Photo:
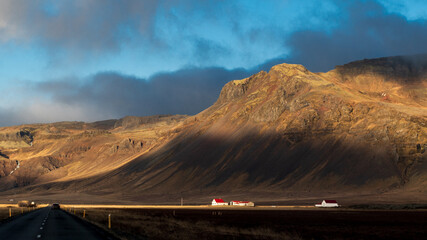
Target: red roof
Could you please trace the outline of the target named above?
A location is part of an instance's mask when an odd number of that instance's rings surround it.
[[[224,200],[222,199],[214,199],[215,202],[220,203],[224,203]]]
[[[337,203],[337,201],[335,200],[325,200],[325,203]]]

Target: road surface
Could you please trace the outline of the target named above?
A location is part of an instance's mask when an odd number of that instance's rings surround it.
[[[42,208],[18,217],[10,221],[0,224],[0,239],[12,239],[16,240],[25,239],[59,239],[63,240],[74,239],[82,240],[103,239],[116,239],[107,233],[99,228],[93,225],[67,213],[62,210],[47,208]]]

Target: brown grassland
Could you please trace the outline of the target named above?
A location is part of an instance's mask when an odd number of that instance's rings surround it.
[[[302,239],[296,234],[262,225],[258,226],[249,225],[245,227],[245,221],[236,222],[226,221],[222,222],[225,213],[223,208],[203,210],[187,209],[186,208],[180,209],[152,208],[148,209],[103,209],[91,208],[85,210],[85,219],[107,230],[108,226],[108,215],[111,214],[111,232],[122,239],[238,239]],[[69,212],[83,218],[83,209],[67,208]]]
[[[48,205],[43,205],[36,207],[18,207],[14,204],[0,204],[0,222],[6,220],[11,217],[16,217],[18,216],[26,213],[32,211],[41,207],[45,207]]]
[[[427,210],[367,210],[345,209],[305,209],[291,210],[293,208],[272,210],[243,208],[239,209],[225,208],[170,208],[121,209],[103,208],[66,208],[62,208],[82,218],[85,210],[85,219],[108,230],[108,215],[111,214],[111,232],[122,239],[422,239],[427,233]]]

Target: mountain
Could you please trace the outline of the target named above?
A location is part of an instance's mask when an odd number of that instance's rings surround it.
[[[325,73],[312,73],[301,65],[287,64],[275,65],[268,73],[263,71],[245,79],[232,81],[224,86],[217,101],[209,108],[194,116],[172,116],[132,117],[93,123],[69,122],[8,127],[0,129],[0,186],[3,196],[36,196],[40,199],[56,198],[63,201],[98,202],[174,202],[182,196],[198,203],[220,196],[239,197],[264,202],[308,202],[323,197],[336,197],[349,203],[370,202],[418,202],[427,200],[427,55],[370,59],[345,64]],[[19,162],[21,166],[9,175],[10,169],[15,169]]]

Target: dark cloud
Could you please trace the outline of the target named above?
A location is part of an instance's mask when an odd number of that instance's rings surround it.
[[[343,64],[351,61],[379,57],[401,55],[408,55],[427,52],[427,22],[423,20],[419,21],[409,21],[402,16],[388,13],[381,5],[373,1],[352,1],[345,3],[337,1],[337,5],[343,10],[343,14],[341,24],[330,32],[324,31],[299,31],[292,34],[290,38],[286,40],[286,45],[291,47],[291,52],[287,61],[302,64],[312,71],[327,71],[333,69],[335,65]]]
[[[246,4],[230,3],[223,1],[210,1],[188,0],[180,1],[158,0],[130,0],[126,1],[106,0],[89,1],[85,0],[63,1],[42,0],[38,1],[14,0],[5,0],[0,2],[0,40],[23,44],[34,43],[47,51],[54,61],[58,61],[64,58],[79,61],[86,56],[94,58],[101,57],[105,54],[119,52],[125,49],[141,48],[146,53],[164,51],[171,55],[179,49],[181,45],[185,45],[189,48],[177,54],[182,55],[189,53],[188,58],[195,58],[195,62],[187,59],[192,63],[212,60],[215,56],[227,56],[234,47],[226,44],[227,38],[216,38],[207,33],[211,27],[220,35],[228,31],[231,25],[240,28],[252,24],[250,21],[241,21],[241,17],[248,17],[249,13],[240,9]],[[235,32],[234,35],[242,35],[240,39],[248,39],[250,34],[246,32]],[[158,19],[164,19],[163,23]]]
[[[4,126],[31,123],[43,123],[59,121],[93,121],[124,117],[128,115],[145,116],[160,114],[196,114],[212,105],[218,97],[223,86],[231,80],[242,79],[262,70],[268,71],[273,65],[284,62],[279,58],[270,61],[250,69],[235,69],[229,70],[219,67],[199,68],[191,67],[172,72],[159,73],[145,79],[113,72],[102,72],[86,78],[81,79],[73,77],[52,80],[39,83],[29,83],[25,92],[35,93],[30,102],[16,106],[12,109],[0,109],[0,126]]]
[[[95,53],[101,53],[105,51],[117,51],[126,42],[141,35],[148,35],[151,33],[154,14],[158,5],[158,0],[130,1],[117,1],[113,0],[93,1],[80,0],[70,1],[51,1],[47,0],[39,1],[13,0],[5,0],[0,3],[0,23],[4,23],[4,27],[0,24],[0,32],[2,32],[0,39],[7,40],[11,39],[22,42],[29,42],[34,41],[46,46],[48,50],[56,51],[59,49],[66,49],[75,54],[83,54],[88,51]]]
[[[1,1],[0,7],[0,40],[7,38],[34,38],[53,49],[77,50],[74,52],[99,52],[118,51],[126,43],[138,40],[138,44],[148,42],[148,49],[156,54],[159,49],[180,49],[191,56],[192,61],[184,60],[182,64],[190,62],[197,66],[204,66],[220,58],[221,66],[227,66],[229,58],[236,60],[234,48],[243,48],[237,58],[241,63],[250,58],[252,54],[246,54],[246,47],[257,46],[253,42],[262,42],[264,46],[257,54],[263,53],[270,49],[278,49],[277,57],[252,68],[229,70],[225,67],[198,67],[186,68],[173,72],[158,73],[146,79],[114,72],[102,72],[86,78],[73,77],[37,83],[31,92],[51,97],[51,99],[44,98],[26,106],[17,107],[13,110],[0,109],[0,125],[28,122],[44,122],[66,120],[78,120],[91,121],[109,118],[118,118],[128,115],[144,116],[158,114],[195,114],[210,106],[217,98],[223,85],[228,81],[245,78],[261,70],[268,70],[274,65],[285,62],[302,64],[312,71],[327,71],[337,65],[361,59],[397,55],[407,55],[427,52],[427,25],[425,20],[410,21],[400,15],[390,13],[381,5],[375,1],[334,1],[340,13],[331,16],[333,24],[320,29],[300,23],[297,31],[292,32],[280,31],[282,25],[266,23],[245,28],[245,23],[239,22],[239,18],[250,18],[247,12],[234,3],[229,9],[225,1],[197,1],[193,0],[179,1],[185,7],[179,11],[168,11],[177,5],[177,1],[130,1],[120,2],[112,0],[100,1],[47,1],[50,8],[41,8],[38,1]],[[236,45],[232,46],[209,35],[195,35],[199,30],[210,31],[211,29],[198,29],[211,25],[190,21],[185,16],[200,8],[204,14],[197,15],[193,20],[223,21],[226,26],[231,26],[240,46]],[[154,19],[160,4],[163,8],[163,14],[168,18],[166,23],[175,23],[170,29],[157,29]],[[290,53],[283,53],[267,40],[277,38],[284,42],[282,49],[289,49]],[[321,16],[327,20],[328,16]]]
[[[200,38],[193,41],[194,51],[193,55],[194,57],[195,62],[203,62],[205,61],[210,62],[214,61],[219,58],[226,58],[226,57],[231,55],[229,49],[215,42],[211,41],[207,39]]]
[[[127,76],[112,72],[99,73],[82,82],[82,84],[70,85],[69,81],[51,81],[42,83],[37,85],[37,90],[42,91],[53,96],[53,101],[57,103],[69,106],[74,106],[82,108],[97,109],[93,114],[97,114],[99,119],[103,116],[109,115],[118,118],[128,115],[134,115],[141,116],[159,114],[195,114],[205,109],[215,102],[223,85],[229,81],[243,78],[248,76],[249,72],[243,69],[226,70],[224,68],[213,67],[209,68],[189,68],[169,73],[160,73],[153,76],[147,80],[138,78],[133,76]],[[89,120],[97,117],[90,116]]]
[[[64,68],[68,66],[94,62],[99,65],[109,57],[114,56],[127,62],[131,57],[143,62],[157,60],[159,56],[165,56],[178,62],[174,67],[186,65],[207,66],[221,66],[225,59],[230,67],[250,67],[275,56],[275,50],[285,49],[281,44],[282,40],[290,30],[284,30],[284,26],[296,24],[286,24],[292,19],[286,12],[289,4],[295,7],[295,1],[305,7],[310,0],[293,0],[288,3],[277,4],[276,1],[265,1],[258,3],[247,1],[211,1],[189,0],[180,1],[160,0],[130,0],[126,1],[108,0],[84,0],[64,1],[42,0],[37,1],[15,0],[2,0],[0,4],[0,43],[9,41],[19,46],[27,46],[38,48],[46,56],[49,67]],[[304,17],[308,26],[312,19]],[[277,7],[276,12],[269,11]],[[165,62],[174,62],[166,58]],[[122,71],[119,66],[115,70]],[[103,70],[98,67],[96,71]]]
[[[155,54],[159,52],[182,59],[183,63],[200,66],[221,65],[223,58],[233,62],[234,66],[247,66],[257,61],[263,61],[275,55],[269,51],[270,45],[281,51],[276,55],[283,55],[289,48],[288,61],[301,63],[315,71],[324,71],[353,60],[391,55],[404,55],[427,52],[427,33],[425,20],[409,21],[401,15],[391,14],[377,1],[337,1],[323,1],[328,7],[319,5],[313,10],[313,1],[290,1],[286,4],[279,4],[273,1],[265,1],[261,4],[218,1],[200,1],[196,0],[174,1],[165,0],[93,1],[80,0],[70,1],[45,1],[5,0],[0,2],[0,39],[17,39],[22,42],[31,41],[41,43],[53,55],[59,54],[51,62],[67,61],[61,59],[71,59],[77,62],[86,54],[96,59],[106,53],[141,47],[141,57],[148,53]],[[297,21],[285,17],[287,8],[298,4],[307,11],[303,14],[295,14]],[[286,25],[298,27],[290,32],[283,30]],[[284,10],[265,15],[266,10]],[[266,55],[263,57],[256,53],[261,48]],[[217,36],[206,33],[210,31],[218,31]],[[282,40],[284,43],[281,49],[277,48]],[[260,11],[254,11],[253,6],[258,6]],[[280,17],[266,18],[273,14]],[[335,6],[339,11],[331,11]],[[223,34],[224,38],[215,38]],[[276,9],[270,9],[273,5]]]

